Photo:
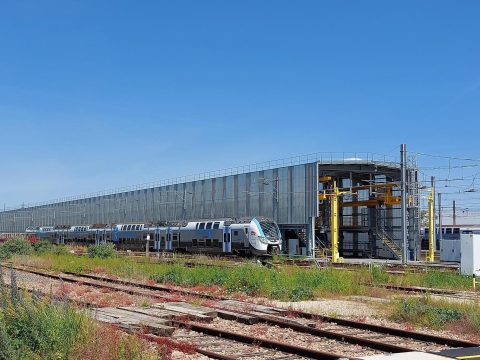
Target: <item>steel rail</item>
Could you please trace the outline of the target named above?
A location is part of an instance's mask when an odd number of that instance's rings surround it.
[[[364,338],[321,329],[311,327],[270,317],[267,315],[260,315],[256,313],[255,315],[258,319],[267,324],[274,325],[284,328],[288,328],[299,332],[321,337],[332,339],[366,347],[386,352],[393,353],[407,352],[412,351],[412,348],[405,347],[381,342]]]
[[[389,335],[393,335],[405,338],[443,345],[454,347],[475,347],[480,345],[479,343],[472,342],[464,340],[459,340],[436,335],[432,335],[414,331],[410,331],[396,328],[392,328],[384,326],[350,320],[319,315],[312,314],[299,311],[292,311],[293,314],[307,319],[318,320],[330,323],[335,323],[339,325],[347,326],[353,328],[368,330]]]
[[[182,327],[209,335],[242,342],[246,344],[253,344],[265,348],[277,350],[291,354],[308,357],[314,359],[332,359],[346,358],[343,356],[338,354],[325,352],[287,344],[272,340],[250,336],[225,330],[216,329],[211,327],[179,321],[173,321],[175,325]]]
[[[474,342],[449,338],[445,337],[427,334],[419,332],[406,330],[367,323],[344,319],[308,313],[294,310],[290,312],[299,317],[308,319],[317,320],[330,323],[335,323],[339,325],[358,329],[367,330],[379,333],[397,336],[405,338],[454,347],[472,347],[479,346],[480,344]],[[64,274],[72,275],[102,281],[109,282],[152,290],[181,293],[187,295],[194,295],[200,297],[216,300],[229,300],[229,298],[191,291],[183,289],[175,289],[157,284],[153,285],[138,283],[126,280],[107,278],[95,275],[87,274],[80,274],[72,272],[64,272]],[[60,276],[45,272],[21,267],[12,267],[18,270],[24,271],[57,279]],[[66,278],[60,278],[66,281],[76,281]],[[130,290],[132,294],[135,294],[135,290]],[[143,293],[139,292],[138,295],[146,295]],[[158,299],[163,296],[157,295]],[[246,302],[246,304],[255,304]]]
[[[312,314],[300,311],[293,311],[293,314],[303,318],[312,319],[317,319],[322,321],[350,327],[353,328],[368,330],[380,333],[398,336],[405,338],[455,347],[470,347],[479,346],[480,344],[474,342],[449,338],[440,336],[427,334],[419,332],[400,329],[350,320],[326,316]],[[142,284],[116,279],[106,279],[95,275],[68,273],[71,274],[94,279],[110,281],[127,285],[131,285],[154,290],[159,290],[173,292],[177,292],[189,295],[194,295],[205,298],[223,300],[229,300],[225,297],[217,296],[180,289],[174,289],[159,285],[154,285]]]

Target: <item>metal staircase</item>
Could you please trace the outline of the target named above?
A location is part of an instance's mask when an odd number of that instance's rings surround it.
[[[376,235],[389,250],[394,254],[397,259],[401,259],[402,255],[402,251],[401,247],[399,247],[383,229],[378,229],[377,227]]]
[[[315,251],[316,257],[326,259],[331,258],[331,249],[328,244],[323,241],[317,236],[315,234]]]

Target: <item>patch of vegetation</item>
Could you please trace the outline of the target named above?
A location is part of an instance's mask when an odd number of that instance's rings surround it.
[[[111,244],[89,247],[89,257],[76,256],[68,253],[57,255],[50,252],[40,253],[35,252],[35,256],[14,257],[12,261],[17,264],[30,265],[56,271],[96,273],[101,269],[102,274],[146,281],[149,279],[159,283],[168,283],[177,285],[197,287],[219,287],[230,293],[238,292],[250,295],[262,296],[273,299],[293,301],[308,300],[317,297],[334,297],[340,295],[360,295],[371,294],[372,289],[366,284],[381,284],[385,283],[459,289],[471,289],[471,278],[446,271],[431,270],[421,273],[392,274],[379,267],[369,269],[365,267],[353,271],[331,268],[322,269],[285,266],[270,269],[246,260],[233,266],[231,262],[226,264],[220,263],[213,258],[200,257],[201,261],[194,260],[197,265],[193,267],[184,266],[184,260],[180,257],[169,263],[153,258],[141,258],[141,262],[135,258],[117,255]]]
[[[5,260],[10,258],[15,255],[28,255],[32,253],[32,248],[31,244],[27,241],[21,238],[16,238],[9,240],[4,243],[0,245],[0,259]]]
[[[312,299],[323,293],[350,294],[360,294],[363,290],[351,273],[330,269],[320,270],[292,268],[270,269],[261,266],[250,264],[245,264],[234,268],[204,267],[200,266],[193,268],[188,268],[178,265],[159,267],[157,271],[149,277],[160,283],[168,283],[191,286],[202,285],[219,285],[231,292],[241,292],[249,295],[264,296],[279,300],[288,300],[295,301]]]
[[[115,245],[112,243],[103,243],[105,244],[93,245],[89,246],[87,252],[88,252],[88,256],[92,258],[98,258],[103,259],[117,257],[117,252],[115,249]]]
[[[405,299],[396,304],[390,318],[396,321],[400,321],[405,322],[419,326],[437,329],[443,329],[446,327],[455,327],[458,325],[469,333],[476,333],[480,332],[480,307],[475,304],[446,302],[448,301],[432,300],[429,296],[418,298],[413,298]]]
[[[76,310],[65,301],[59,302],[55,300],[43,297],[35,291],[31,297],[17,288],[15,273],[11,272],[11,288],[6,287],[0,279],[0,360],[35,360],[39,359],[54,360],[70,359],[74,360],[103,359],[109,360],[118,359],[139,359],[147,360],[160,359],[160,355],[145,342],[131,335],[125,335],[110,327],[98,325],[91,320],[85,312]]]
[[[425,287],[461,290],[471,290],[472,286],[472,276],[464,276],[452,271],[444,270],[431,269],[420,273],[406,273],[402,275],[397,275],[389,274],[387,282],[398,285],[405,285]]]
[[[39,240],[41,241],[37,241],[33,246],[34,251],[38,253],[54,252],[53,251],[54,246],[50,241],[44,240]]]

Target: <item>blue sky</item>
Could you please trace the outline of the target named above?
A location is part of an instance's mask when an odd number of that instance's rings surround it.
[[[480,158],[478,146],[480,107],[480,1],[410,1],[402,2],[372,1],[74,1],[16,1],[2,1],[0,12],[0,115],[2,174],[0,178],[0,201],[8,206],[60,197],[312,152],[335,151],[367,151],[397,156],[399,144],[405,142],[411,151],[449,156]]]

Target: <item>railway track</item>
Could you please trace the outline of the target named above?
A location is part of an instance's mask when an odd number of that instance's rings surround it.
[[[444,289],[432,288],[428,287],[412,286],[403,285],[387,284],[363,284],[366,286],[375,287],[395,291],[399,291],[409,293],[427,294],[441,296],[441,297],[450,298],[461,300],[480,301],[480,293],[471,291],[460,291]]]
[[[277,335],[287,334],[295,334],[291,338],[305,337],[306,342],[318,343],[332,341],[336,344],[334,348],[354,347],[344,351],[349,354],[368,349],[378,352],[386,352],[391,353],[415,350],[432,351],[441,350],[447,347],[466,347],[479,345],[471,342],[435,336],[432,335],[348,320],[323,316],[318,316],[301,312],[286,312],[285,310],[244,302],[235,301],[217,296],[189,291],[184,289],[173,289],[166,286],[145,284],[119,279],[114,279],[96,275],[68,273],[57,274],[24,267],[14,267],[15,270],[66,282],[79,283],[86,286],[100,287],[112,291],[121,292],[153,298],[162,302],[171,301],[172,294],[178,295],[193,296],[214,301],[210,306],[218,312],[220,318],[210,324],[204,324],[190,321],[176,324],[176,328],[183,328],[224,339],[243,339],[242,344],[259,346],[259,340],[263,345],[259,347],[271,349],[268,351],[282,351],[279,344],[273,340],[249,336],[249,325],[243,324],[245,317],[252,317],[257,322],[276,329]],[[295,356],[314,358],[328,358],[326,354],[332,354],[331,350],[327,351],[320,348],[317,353],[308,352],[309,347],[305,346],[303,350],[293,344],[283,341],[282,345],[287,346],[282,352]],[[230,328],[239,328],[231,335]],[[334,353],[331,358],[338,358],[339,354]],[[286,315],[293,315],[293,318],[287,318]],[[95,306],[95,304],[83,304],[89,306]]]

